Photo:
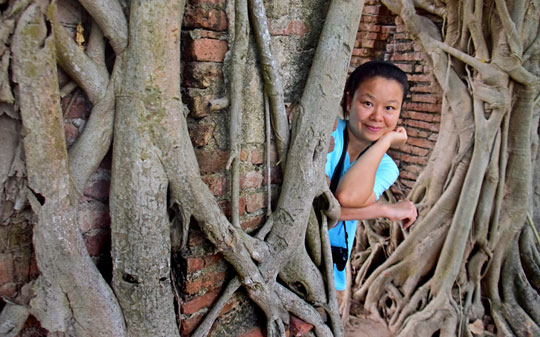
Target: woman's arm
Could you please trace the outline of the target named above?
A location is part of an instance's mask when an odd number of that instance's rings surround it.
[[[384,155],[391,146],[402,144],[407,140],[407,135],[404,128],[400,127],[384,135],[371,146],[355,163],[345,174],[342,178],[336,190],[335,195],[342,207],[350,207],[355,208],[367,206],[375,201],[373,190],[377,169]]]
[[[372,203],[364,207],[351,208],[342,206],[339,220],[363,220],[383,217],[393,221],[401,221],[404,228],[408,227],[417,219],[417,212],[416,208],[412,202],[408,200],[403,200],[396,203],[389,204],[391,203],[378,202]]]

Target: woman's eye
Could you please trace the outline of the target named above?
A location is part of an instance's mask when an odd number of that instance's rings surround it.
[[[387,106],[386,109],[387,111],[391,111],[395,110],[395,107],[391,106]]]
[[[370,107],[374,105],[371,103],[371,102],[367,101],[363,103],[365,106]]]

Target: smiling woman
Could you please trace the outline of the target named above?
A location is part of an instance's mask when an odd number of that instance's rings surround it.
[[[351,74],[345,88],[343,107],[345,120],[338,119],[336,129],[332,135],[335,143],[334,150],[327,155],[326,173],[331,179],[330,187],[341,205],[340,220],[336,226],[330,229],[329,234],[333,252],[335,285],[337,290],[344,290],[346,285],[345,265],[350,255],[358,220],[383,217],[397,221],[403,221],[403,226],[408,227],[415,221],[417,214],[415,206],[409,201],[402,201],[395,204],[385,204],[377,201],[380,195],[394,183],[399,174],[396,164],[386,153],[390,147],[402,145],[407,141],[407,133],[403,127],[396,127],[404,98],[408,90],[407,76],[396,66],[385,61],[371,61],[360,66]]]

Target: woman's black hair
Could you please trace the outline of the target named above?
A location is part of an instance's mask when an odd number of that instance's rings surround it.
[[[356,68],[350,75],[346,83],[344,91],[344,95],[341,104],[345,114],[347,111],[347,93],[352,100],[352,98],[359,85],[365,81],[375,77],[381,77],[397,81],[401,86],[403,90],[403,102],[409,90],[409,86],[406,74],[398,67],[394,64],[386,61],[374,60],[365,63]]]

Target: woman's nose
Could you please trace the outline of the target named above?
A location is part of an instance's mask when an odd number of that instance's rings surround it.
[[[374,120],[379,121],[383,119],[383,116],[384,112],[382,107],[375,107],[377,108],[373,109],[371,116],[370,116],[372,120]]]

